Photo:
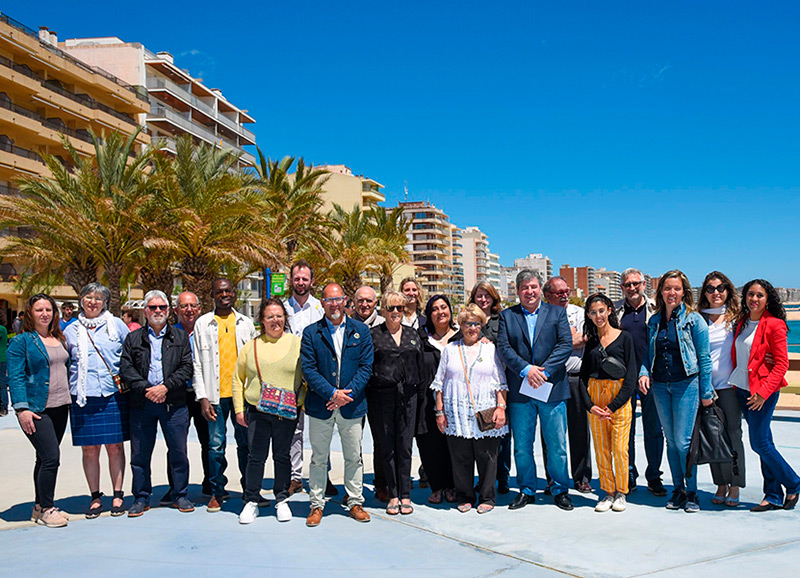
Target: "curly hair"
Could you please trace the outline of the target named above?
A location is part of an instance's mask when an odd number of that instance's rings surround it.
[[[726,308],[725,319],[726,323],[730,325],[738,319],[740,311],[740,305],[739,298],[734,285],[726,275],[716,270],[707,274],[704,280],[700,290],[697,306],[698,310],[711,306],[706,293],[706,289],[710,282],[715,279],[721,282],[727,292],[727,297],[725,303]]]
[[[746,327],[750,319],[750,310],[747,304],[747,295],[750,289],[754,285],[759,285],[765,290],[767,298],[766,310],[773,316],[786,322],[786,314],[785,309],[777,292],[771,283],[763,279],[753,279],[743,286],[741,300],[741,310],[738,321],[741,323],[742,330]]]
[[[597,328],[592,318],[589,314],[591,306],[596,303],[601,303],[605,305],[608,311],[608,322],[613,328],[620,329],[620,326],[613,303],[609,297],[602,293],[596,293],[587,298],[584,308],[585,316],[585,320],[583,333],[587,338],[597,340],[599,339]]]

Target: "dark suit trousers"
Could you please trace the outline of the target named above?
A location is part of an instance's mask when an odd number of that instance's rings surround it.
[[[382,415],[382,396],[372,388],[367,388],[366,395],[368,408],[367,417],[373,442],[373,483],[376,489],[387,487],[387,479],[384,467],[383,454]]]
[[[211,495],[211,490],[209,476],[209,434],[208,423],[202,414],[201,406],[200,402],[196,399],[194,391],[187,391],[187,408],[201,447],[201,459],[204,474],[202,484],[202,490],[203,494]],[[167,474],[170,490],[174,487],[171,470],[167,466]],[[168,453],[168,464],[169,462],[169,451]]]
[[[450,453],[445,435],[439,431],[435,421],[433,394],[432,390],[427,389],[425,393],[427,403],[423,405],[424,414],[418,418],[425,420],[426,433],[416,435],[416,439],[421,461],[427,477],[431,491],[450,489],[454,487]]]
[[[645,451],[647,462],[645,476],[647,481],[660,480],[662,475],[660,468],[662,461],[664,446],[664,438],[652,391],[645,395],[639,392],[641,400],[641,412]],[[635,461],[635,442],[636,404],[637,396],[635,391],[631,401],[633,408],[629,441],[629,469],[631,477],[635,480],[639,475]]]
[[[582,387],[578,375],[569,375],[569,381],[571,396],[566,402],[568,434],[571,471],[573,482],[577,483],[581,481],[591,481],[592,477],[591,455],[590,448],[591,441],[588,414],[582,403],[581,391],[577,388]],[[550,484],[551,478],[547,469],[547,450],[544,439],[544,435],[540,434],[545,465],[545,471],[548,484]]]
[[[477,464],[478,476],[479,503],[495,505],[495,480],[496,476],[498,452],[501,438],[497,437],[489,437],[478,439],[468,439],[456,436],[446,436],[452,458],[454,482],[458,503],[475,504],[474,471]]]
[[[380,442],[382,469],[385,473],[384,479],[390,498],[399,498],[404,499],[410,497],[411,479],[412,445],[416,420],[417,397],[416,393],[409,398],[402,397],[396,390],[372,390],[368,395],[368,404],[373,415]]]
[[[187,455],[187,439],[189,423],[189,414],[186,406],[174,407],[163,403],[157,404],[145,399],[144,407],[140,408],[131,407],[130,412],[131,434],[131,467],[133,476],[132,491],[134,497],[148,499],[152,492],[151,471],[151,459],[156,439],[157,425],[160,424],[168,450],[168,460],[173,479],[174,486],[170,496],[173,501],[187,494],[189,475],[189,461]]]

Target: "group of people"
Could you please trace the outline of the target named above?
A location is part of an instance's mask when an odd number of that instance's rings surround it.
[[[290,495],[302,490],[303,442],[306,420],[310,445],[308,527],[321,524],[326,496],[339,493],[329,477],[332,433],[338,431],[344,462],[344,503],[355,521],[371,520],[364,508],[362,438],[367,422],[372,432],[375,498],[385,503],[387,515],[412,515],[412,445],[416,441],[421,462],[420,482],[430,487],[429,503],[453,502],[460,512],[486,513],[495,508],[496,493],[509,493],[512,446],[518,491],[508,508],[515,511],[535,502],[539,488],[533,448],[539,423],[547,484],[544,490],[561,510],[573,510],[569,491],[592,492],[592,442],[602,492],[594,510],[623,512],[639,478],[633,449],[637,397],[641,404],[648,490],[656,496],[668,496],[660,476],[665,438],[673,489],[666,508],[699,511],[696,468],[688,454],[699,408],[716,403],[722,411],[734,460],[711,465],[716,491],[711,502],[736,508],[745,479],[741,418],[747,420],[751,448],[760,456],[765,498],[750,510],[793,509],[800,493],[800,479],[772,442],[770,423],[788,366],[786,314],[773,286],[760,278],[745,284],[740,300],[730,279],[716,270],[705,277],[696,308],[688,278],[678,269],[662,275],[653,301],[646,297],[644,275],[634,268],[622,274],[623,299],[615,303],[602,293],[589,296],[583,308],[569,303],[571,289],[561,276],[543,281],[533,270],[520,271],[515,282],[520,303],[501,311],[501,298],[491,283],[479,282],[457,316],[446,295],[434,295],[424,302],[422,286],[412,277],[378,297],[374,289],[363,285],[352,297],[353,314],[344,313],[349,298],[336,282],[323,286],[320,299],[313,297],[314,269],[302,260],[290,270],[291,296],[285,301],[271,297],[261,303],[256,323],[234,309],[237,294],[230,280],[219,278],[212,283],[213,310],[201,315],[200,302],[191,291],[177,295],[176,325],[170,325],[170,298],[157,289],[144,295],[145,326],[133,330],[108,311],[109,290],[95,282],[82,289],[75,321],[62,326],[56,302],[44,293],[28,299],[20,334],[9,342],[7,360],[10,399],[21,427],[35,449],[33,521],[49,527],[65,526],[69,520],[53,503],[62,440],[69,419],[73,444],[82,448],[84,469],[91,496],[86,518],[96,518],[105,509],[100,488],[100,454],[105,446],[112,484],[111,516],[124,515],[125,441],[130,440],[133,503],[126,511],[133,518],[148,511],[152,492],[151,461],[159,424],[166,443],[169,489],[158,503],[190,513],[187,437],[192,421],[201,447],[207,512],[218,512],[228,498],[226,447],[228,422],[233,429],[243,502],[239,522],[252,523],[270,502],[261,494],[266,460],[272,451],[276,519],[291,520]]]

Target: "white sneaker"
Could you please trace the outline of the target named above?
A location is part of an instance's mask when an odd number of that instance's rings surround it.
[[[249,524],[255,521],[258,516],[258,506],[257,502],[247,502],[244,506],[242,511],[239,516],[239,524]]]
[[[610,510],[614,501],[614,497],[608,493],[605,497],[599,500],[595,507],[595,512],[606,512]]]
[[[292,517],[292,513],[289,506],[287,500],[276,503],[276,517],[279,522],[286,522],[290,521]]]
[[[612,508],[614,512],[621,512],[626,510],[626,495],[620,492],[617,492],[614,498]]]

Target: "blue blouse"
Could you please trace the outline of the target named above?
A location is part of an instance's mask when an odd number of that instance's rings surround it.
[[[119,364],[123,343],[129,331],[126,325],[121,319],[114,317],[112,321],[116,327],[118,336],[116,340],[112,340],[109,336],[105,321],[101,324],[90,334],[103,358],[102,360],[90,340],[88,348],[88,368],[86,382],[86,397],[108,397],[117,392],[117,388],[103,360],[109,365],[114,374],[119,374]],[[80,322],[78,321],[69,325],[64,331],[71,362],[69,373],[70,392],[73,396],[77,396],[77,389],[79,365],[78,354],[78,329]]]

